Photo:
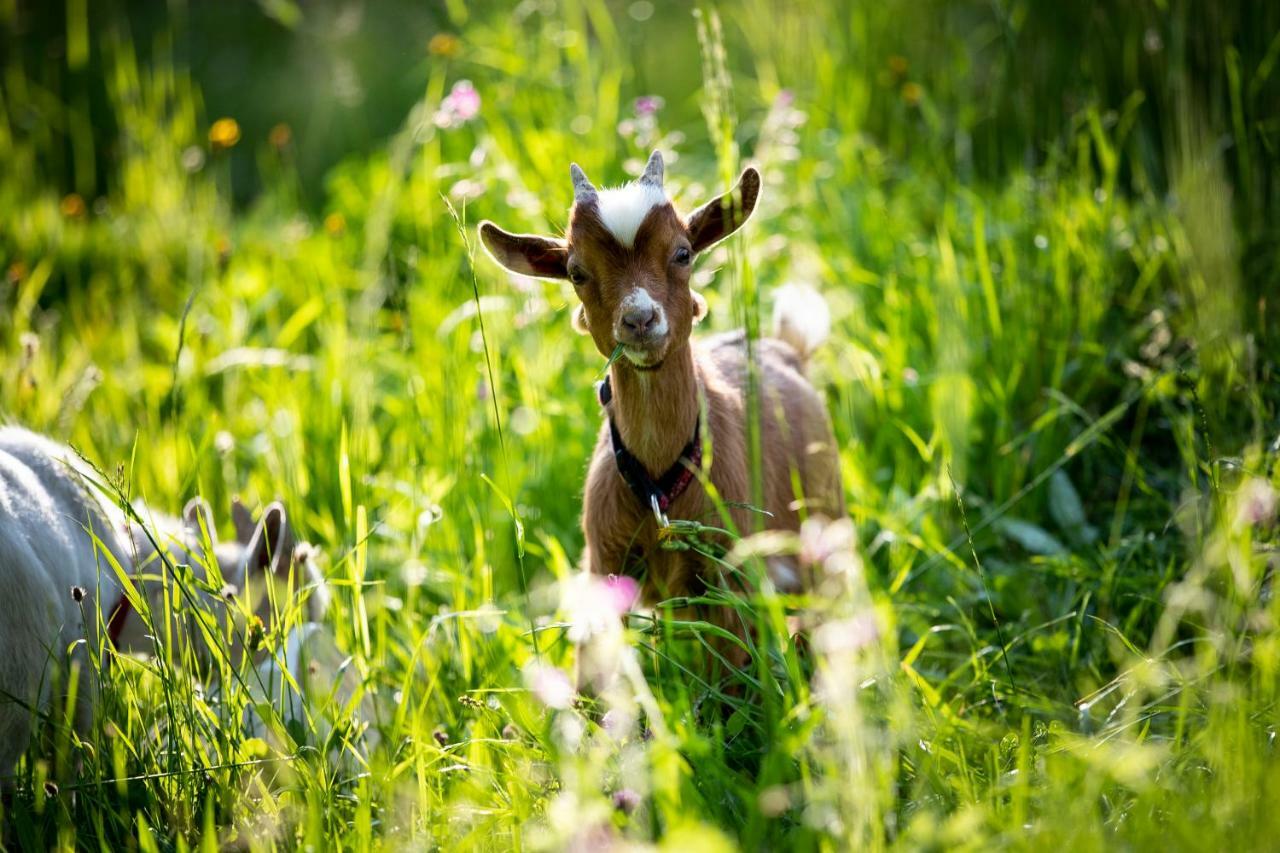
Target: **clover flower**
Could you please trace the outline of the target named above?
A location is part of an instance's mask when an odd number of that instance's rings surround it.
[[[481,108],[481,97],[470,80],[463,79],[456,82],[449,93],[443,98],[434,118],[435,126],[445,129],[458,127],[469,122],[478,116]]]
[[[636,98],[633,104],[633,110],[637,116],[650,116],[656,114],[666,104],[662,97],[654,95],[647,95]]]
[[[562,584],[561,607],[569,624],[568,639],[575,644],[582,644],[596,636],[620,630],[620,618],[632,608],[638,597],[638,586],[635,580],[626,576],[609,575],[606,579],[592,574],[581,573]]]
[[[575,694],[573,687],[568,677],[562,670],[546,664],[534,663],[525,669],[524,673],[526,684],[543,705],[551,709],[562,710],[571,707]]]

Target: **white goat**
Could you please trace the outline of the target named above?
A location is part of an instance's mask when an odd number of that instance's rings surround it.
[[[306,573],[293,589],[309,588],[308,615],[313,619],[321,617],[329,598],[321,576],[308,560],[293,560],[294,540],[283,505],[272,503],[257,522],[237,499],[232,508],[238,541],[218,545],[209,507],[199,497],[189,502],[181,519],[139,513],[156,532],[156,542],[165,552],[162,558],[147,531],[91,485],[94,475],[71,449],[20,427],[0,427],[0,780],[9,775],[28,744],[36,717],[49,709],[58,685],[65,697],[75,676],[77,730],[85,731],[91,718],[96,683],[88,677],[91,659],[87,649],[99,649],[104,638],[121,652],[152,649],[148,625],[124,590],[112,564],[119,565],[159,620],[163,612],[164,575],[181,564],[190,567],[193,582],[183,587],[208,608],[216,595],[199,589],[210,565],[217,564],[224,583],[223,596],[246,595],[250,611],[266,622],[276,608],[268,586],[289,582],[295,564]],[[195,646],[206,659],[210,650],[195,636]]]

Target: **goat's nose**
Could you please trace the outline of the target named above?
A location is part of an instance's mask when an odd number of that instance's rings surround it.
[[[633,335],[640,336],[645,334],[656,325],[658,317],[656,306],[652,305],[636,306],[628,310],[622,315],[621,321],[624,328]]]

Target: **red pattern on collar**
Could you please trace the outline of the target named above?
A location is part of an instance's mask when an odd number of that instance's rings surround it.
[[[119,651],[119,644],[123,629],[133,608],[129,600],[126,592],[122,589],[120,596],[110,614],[107,625],[107,636],[113,647]]]

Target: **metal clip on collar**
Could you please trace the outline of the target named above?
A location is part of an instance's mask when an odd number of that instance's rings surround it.
[[[650,495],[650,507],[657,523],[660,528],[670,528],[670,523],[668,517],[661,509],[659,505],[658,495]]]

